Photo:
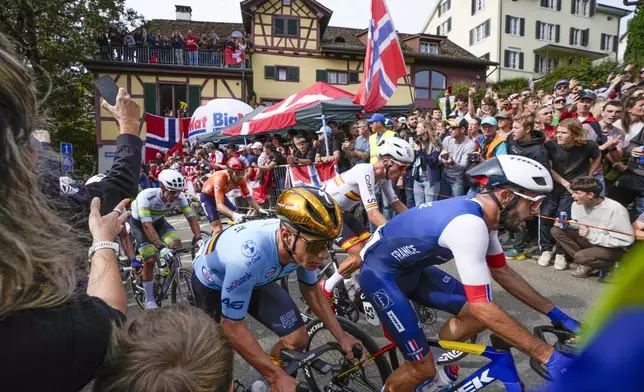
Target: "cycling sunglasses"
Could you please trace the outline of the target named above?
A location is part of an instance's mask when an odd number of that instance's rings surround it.
[[[328,250],[333,246],[334,240],[330,239],[310,240],[302,237],[301,233],[290,229],[288,230],[297,236],[295,237],[305,243],[305,252],[313,254],[318,254],[326,250]]]
[[[400,170],[403,172],[405,172],[409,166],[408,164],[404,164],[392,159],[392,162],[398,165]]]
[[[531,202],[531,210],[538,210],[542,202],[545,197],[545,195],[530,196],[514,191],[512,191],[513,194],[519,197],[527,200]]]

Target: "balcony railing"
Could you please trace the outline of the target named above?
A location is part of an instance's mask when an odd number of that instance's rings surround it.
[[[131,63],[148,64],[194,66],[224,68],[225,67],[251,69],[250,58],[237,64],[225,64],[225,56],[223,51],[205,51],[189,52],[183,49],[162,49],[138,47],[114,46],[100,46],[95,56],[96,60]]]

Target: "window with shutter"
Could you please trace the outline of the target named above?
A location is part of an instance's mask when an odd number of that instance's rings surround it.
[[[555,42],[559,43],[560,41],[560,25],[556,25],[555,32]]]
[[[541,33],[541,23],[542,22],[538,21],[536,23],[536,33],[535,35],[536,39],[540,39]]]
[[[476,0],[471,0],[471,15],[474,15],[476,12]]]
[[[317,69],[316,72],[316,81],[328,82],[327,81],[327,71],[323,69]]]
[[[145,83],[143,87],[144,87],[144,109],[145,113],[153,114],[158,116],[158,100],[157,85],[154,83]]]
[[[509,67],[509,65],[510,59],[509,61],[510,55],[510,51],[506,50],[504,52],[504,67]]]
[[[292,36],[298,36],[299,30],[299,20],[295,19],[288,19],[287,22],[287,35]]]
[[[524,69],[524,54],[523,52],[519,52],[518,55],[519,59],[518,64],[518,68],[522,70]]]
[[[606,34],[602,33],[601,35],[600,50],[605,50],[606,48],[606,44],[605,46],[606,41],[605,40]]]
[[[525,18],[520,18],[520,22],[519,33],[520,36],[525,36]]]
[[[589,29],[587,29],[583,31],[582,37],[582,46],[587,47],[589,43]]]
[[[562,0],[557,0],[557,4],[556,7],[557,11],[561,11],[562,5]]]
[[[485,37],[488,37],[490,34],[490,30],[491,30],[490,26],[491,22],[489,18],[488,20],[486,20],[484,24],[485,24]]]
[[[569,39],[569,44],[572,45],[574,44],[575,29],[574,28],[570,28]]]
[[[285,19],[281,18],[274,18],[273,23],[273,35],[284,35],[285,33]]]
[[[474,43],[474,30],[476,29],[472,29],[470,30],[469,39],[469,43],[471,47]]]
[[[448,18],[447,23],[447,31],[448,33],[451,32],[451,18],[452,17]]]
[[[597,4],[596,0],[590,0],[589,3],[589,14],[590,16],[594,16],[596,12]]]
[[[299,82],[299,68],[297,67],[288,67],[286,73],[286,80],[288,81],[292,81]]]
[[[275,79],[275,66],[265,66],[264,69],[264,75],[265,79]]]
[[[534,69],[533,71],[536,73],[541,73],[540,64],[540,60],[541,56],[539,54],[535,54],[535,58]]]
[[[576,0],[571,0],[571,12],[573,15],[576,14]]]
[[[509,34],[511,30],[510,25],[512,17],[510,15],[506,15],[505,20],[505,33],[508,34]]]
[[[440,32],[440,25],[436,27],[436,35],[441,35]]]
[[[349,71],[349,83],[352,84],[360,83],[360,73],[355,71],[351,71],[350,73]]]
[[[618,40],[618,36],[614,36],[612,37],[613,41],[613,44],[612,51],[616,53],[618,52],[618,46],[619,44]]]
[[[201,85],[188,85],[188,105],[189,115],[191,116],[197,108],[201,106]]]

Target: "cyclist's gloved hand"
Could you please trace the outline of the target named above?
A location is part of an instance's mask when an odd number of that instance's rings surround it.
[[[246,215],[235,212],[232,217],[235,224],[239,224],[244,222],[245,220],[245,216]]]
[[[262,208],[261,208],[257,211],[261,214],[264,215],[269,215],[270,213],[266,210]]]
[[[557,323],[561,324],[566,328],[571,331],[575,334],[579,335],[581,331],[581,324],[576,320],[572,318],[559,309],[558,307],[554,306],[552,310],[546,314],[553,323]]]
[[[160,251],[160,257],[167,262],[170,262],[174,256],[174,252],[169,248],[167,247],[163,247]]]
[[[136,270],[143,268],[143,265],[138,258],[135,257],[130,261],[131,265],[132,268]]]
[[[545,365],[551,377],[555,380],[559,378],[566,372],[568,368],[572,363],[573,359],[554,349],[553,353],[548,361]]]
[[[204,241],[203,239],[199,239],[197,242],[197,247],[200,248],[203,246]]]

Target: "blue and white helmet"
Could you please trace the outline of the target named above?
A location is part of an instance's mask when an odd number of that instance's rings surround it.
[[[59,179],[60,194],[63,195],[69,195],[74,194],[78,192],[78,185],[76,181],[70,177],[68,176],[61,176]]]

